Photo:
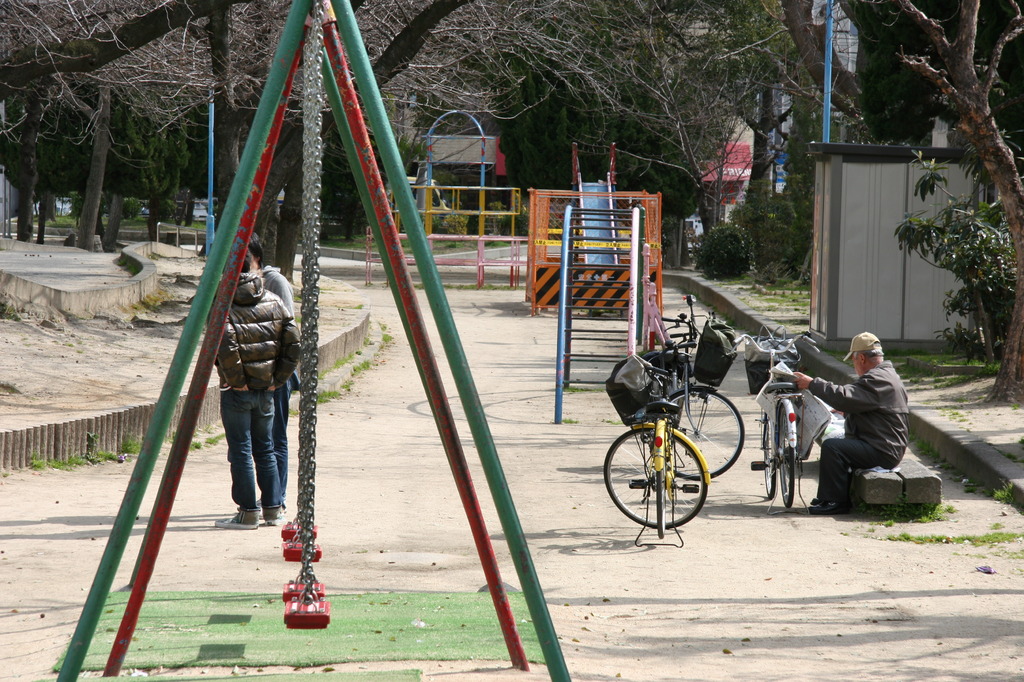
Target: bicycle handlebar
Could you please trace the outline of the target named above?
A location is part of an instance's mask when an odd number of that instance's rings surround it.
[[[774,348],[761,346],[755,338],[745,333],[739,336],[736,343],[734,345],[733,350],[738,350],[744,343],[748,342],[752,344],[760,350],[765,353],[780,355],[785,353],[793,348],[800,339],[806,340],[808,344],[815,352],[820,352],[810,334],[808,330],[789,339],[784,347]]]

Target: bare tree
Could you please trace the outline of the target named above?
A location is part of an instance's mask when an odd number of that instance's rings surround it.
[[[975,51],[980,0],[961,0],[955,22],[943,23],[925,14],[911,0],[891,0],[924,34],[935,48],[935,56],[900,54],[901,61],[935,85],[952,104],[960,115],[956,127],[972,145],[998,191],[1016,253],[1017,273],[1024,273],[1024,189],[1013,152],[1004,139],[996,122],[992,103],[993,91],[999,82],[998,67],[1007,46],[1024,32],[1024,18],[1017,0],[1005,0],[1004,5],[1011,11],[1010,21],[1001,30],[990,54],[981,61]],[[1018,275],[1011,323],[1008,330],[1000,368],[991,397],[996,400],[1019,400],[1024,397],[1024,278]]]
[[[825,11],[826,3],[831,4],[834,9],[841,9],[843,18],[851,16],[848,0],[780,0],[781,12],[778,18],[789,34],[796,48],[798,61],[817,86],[815,96],[819,99],[823,98],[825,76],[826,30]],[[834,40],[832,47],[832,79],[831,102],[834,107],[855,121],[860,119],[859,99],[860,87],[855,71],[849,67],[855,62],[842,53]],[[786,83],[791,92],[808,94],[795,78]]]

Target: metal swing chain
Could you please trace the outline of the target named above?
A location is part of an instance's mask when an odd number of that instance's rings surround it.
[[[302,567],[297,581],[305,586],[302,595],[302,602],[308,604],[324,596],[313,594],[313,585],[317,582],[312,566],[315,549],[314,524],[316,425],[317,414],[318,374],[319,263],[320,203],[322,160],[321,115],[324,99],[321,65],[323,45],[323,0],[314,0],[303,49],[303,85],[302,116],[303,120],[302,273],[300,368],[302,383],[299,414],[299,483],[298,506],[299,538],[302,543]]]

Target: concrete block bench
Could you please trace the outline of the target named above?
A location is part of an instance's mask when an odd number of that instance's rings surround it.
[[[853,477],[851,493],[854,499],[858,499],[867,504],[897,504],[903,501],[911,503],[941,503],[941,480],[939,476],[918,462],[911,460],[904,460],[895,472],[879,472],[864,470],[857,471]]]

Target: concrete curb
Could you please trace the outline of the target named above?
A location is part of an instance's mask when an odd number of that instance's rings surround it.
[[[157,291],[159,284],[156,267],[148,255],[155,253],[170,257],[195,256],[195,252],[189,252],[165,245],[148,242],[140,242],[125,247],[120,254],[138,268],[138,272],[121,284],[92,287],[70,287],[56,286],[0,270],[0,289],[18,309],[28,310],[53,308],[63,313],[82,317],[90,317],[103,310],[134,305]],[[65,254],[84,254],[83,250],[68,247],[20,242],[3,238],[0,242],[0,249],[18,252]],[[109,254],[113,268],[113,255]]]
[[[1008,459],[990,444],[957,427],[941,417],[934,408],[912,405],[910,417],[911,435],[930,446],[942,461],[947,462],[972,480],[991,490],[999,490],[1010,484],[1014,501],[1019,505],[1024,505],[1024,467]],[[759,315],[729,293],[716,290],[712,284],[696,274],[664,271],[664,284],[670,284],[692,294],[717,313],[727,318],[739,329],[755,335],[762,325],[773,329],[778,323]],[[849,367],[824,352],[818,353],[803,345],[800,356],[810,373],[836,383],[845,383],[855,378]]]

